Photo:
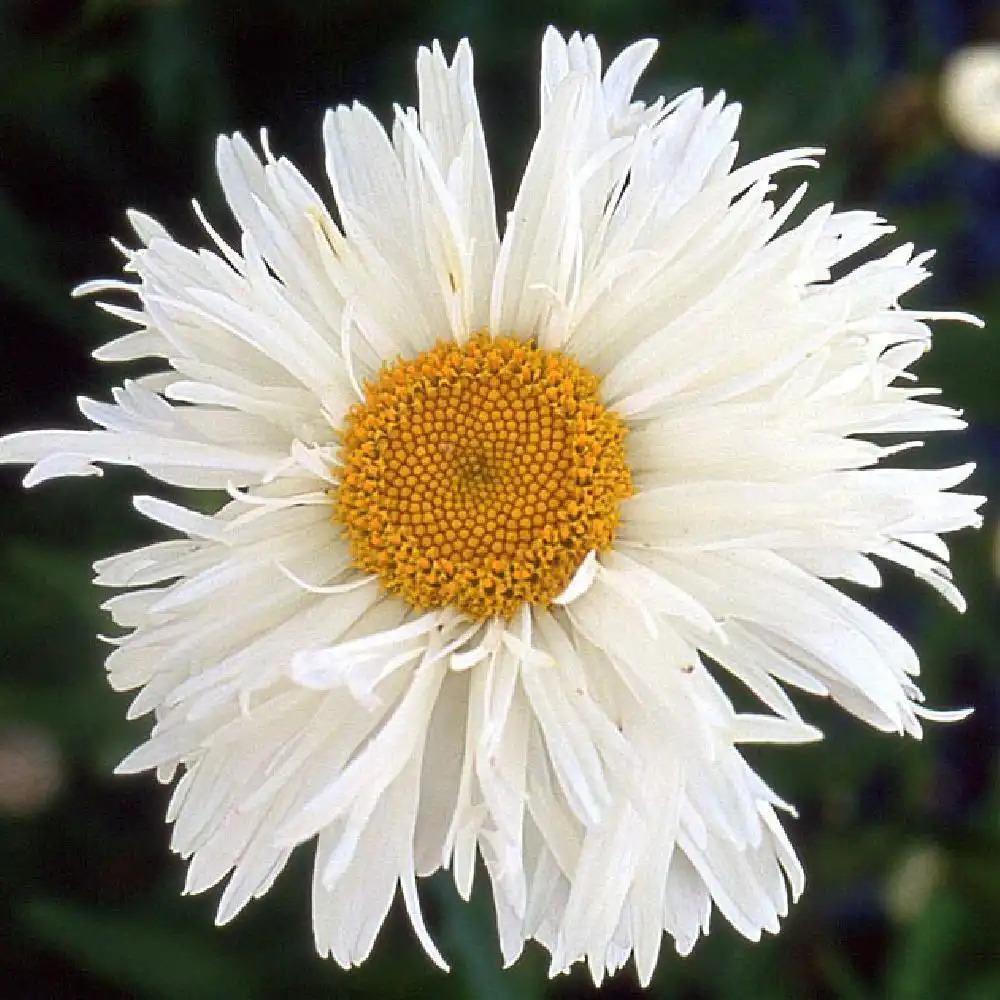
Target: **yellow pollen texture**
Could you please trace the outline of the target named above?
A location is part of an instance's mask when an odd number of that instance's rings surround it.
[[[423,610],[452,605],[475,619],[512,615],[523,603],[547,605],[564,590],[589,550],[607,550],[616,534],[619,503],[633,493],[624,451],[625,423],[599,401],[599,379],[567,356],[512,338],[476,333],[463,345],[442,341],[415,358],[386,365],[364,387],[365,400],[351,408],[341,433],[340,481],[334,492],[334,520],[343,526],[357,569],[377,575],[384,589]]]

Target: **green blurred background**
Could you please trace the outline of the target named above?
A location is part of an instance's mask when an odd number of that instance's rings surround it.
[[[971,42],[1000,38],[1000,5],[978,0],[564,0],[244,0],[1,0],[0,16],[0,428],[81,424],[73,403],[79,393],[102,397],[127,371],[100,368],[88,354],[117,331],[113,321],[67,295],[76,282],[116,272],[121,261],[106,237],[129,239],[123,209],[139,207],[164,220],[179,238],[202,242],[188,202],[196,195],[217,221],[224,216],[212,169],[214,134],[269,126],[272,146],[321,183],[320,116],[325,106],[361,98],[386,120],[393,102],[413,103],[415,45],[470,35],[502,207],[508,205],[536,125],[538,45],[545,24],[595,32],[608,56],[637,36],[657,35],[663,46],[640,90],[647,99],[698,83],[744,102],[743,158],[795,144],[825,145],[830,153],[808,201],[877,208],[898,224],[900,238],[939,248],[935,279],[909,301],[973,310],[992,322],[993,333],[944,324],[920,375],[968,411],[970,432],[927,448],[926,462],[978,460],[975,490],[991,494],[1000,474],[1000,284],[1000,162],[963,149],[947,131],[937,107],[938,75],[952,52]],[[94,558],[159,537],[130,509],[129,494],[149,488],[138,475],[116,470],[104,480],[68,481],[23,494],[14,471],[0,479],[0,997],[86,1000],[264,1000],[268,998],[572,998],[595,994],[583,970],[549,982],[542,950],[530,946],[516,968],[502,973],[485,879],[466,907],[444,876],[422,885],[429,923],[455,971],[449,978],[434,970],[395,909],[367,965],[349,974],[313,955],[308,913],[309,850],[301,849],[274,890],[224,930],[213,928],[214,899],[179,897],[183,864],[168,852],[163,812],[168,792],[149,778],[112,778],[113,764],[144,736],[149,722],[124,722],[126,699],[105,688],[98,632],[107,627],[88,579]],[[803,708],[828,734],[822,745],[753,754],[753,762],[801,812],[788,826],[809,873],[808,889],[779,937],[751,945],[718,920],[691,958],[680,960],[667,942],[648,996],[675,998],[850,998],[993,1000],[1000,998],[1000,791],[998,783],[1000,619],[993,561],[995,523],[987,507],[987,528],[954,540],[956,571],[971,608],[963,618],[901,574],[887,573],[888,591],[864,597],[915,641],[925,665],[924,688],[934,706],[974,705],[977,713],[963,725],[931,728],[921,743],[877,735],[813,699]],[[600,991],[613,999],[642,995],[629,968]]]

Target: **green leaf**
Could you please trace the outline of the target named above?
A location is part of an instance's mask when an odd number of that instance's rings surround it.
[[[964,936],[962,930],[965,923],[965,914],[962,902],[953,895],[945,892],[939,892],[933,896],[919,917],[901,938],[899,944],[890,957],[887,973],[886,996],[896,1000],[921,1000],[929,996],[944,996],[949,994],[952,981],[952,970],[956,965],[954,951]]]
[[[219,939],[200,931],[170,926],[158,915],[140,911],[126,912],[83,907],[63,901],[36,899],[27,904],[21,914],[22,924],[34,938],[76,962],[99,978],[135,993],[136,997],[152,1000],[254,1000],[263,995],[253,975],[220,947]]]
[[[485,872],[479,871],[480,889],[468,904],[461,900],[449,876],[445,875],[436,878],[429,884],[442,910],[442,937],[446,953],[453,965],[454,971],[466,984],[465,995],[476,1000],[541,1000],[546,991],[546,975],[534,949],[520,958],[512,969],[502,969],[500,950],[488,893],[482,890]]]

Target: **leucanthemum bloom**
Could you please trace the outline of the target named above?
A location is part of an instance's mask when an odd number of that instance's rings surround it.
[[[97,584],[124,590],[104,605],[121,631],[106,664],[113,688],[138,691],[129,716],[154,715],[152,734],[118,769],[178,779],[169,807],[173,849],[190,861],[185,890],[198,893],[228,878],[217,917],[223,923],[268,889],[297,845],[314,842],[313,927],[318,951],[349,967],[368,955],[398,887],[429,956],[445,965],[422,921],[415,878],[447,867],[466,898],[480,857],[491,883],[503,960],[513,962],[529,938],[551,951],[553,974],[585,959],[597,981],[633,956],[640,981],[649,982],[665,930],[683,955],[707,929],[713,907],[748,939],[776,931],[804,877],[777,813],[788,808],[743,759],[744,743],[797,744],[820,736],[799,714],[786,689],[828,697],[881,730],[919,735],[922,708],[914,650],[889,626],[829,582],[880,583],[873,556],[907,567],[961,609],[941,534],[978,523],[979,498],[951,491],[972,467],[926,471],[883,462],[924,434],[963,427],[957,411],[929,401],[907,372],[930,342],[929,315],[899,307],[898,298],[925,277],[927,256],[902,245],[879,257],[867,249],[892,230],[872,213],[821,207],[790,224],[805,188],[775,199],[775,175],[814,164],[818,149],[794,149],[735,167],[738,107],[693,90],[669,102],[633,102],[632,91],[656,44],[639,41],[602,70],[597,42],[548,30],[542,46],[541,122],[514,206],[499,232],[468,43],[448,62],[438,44],[418,55],[419,108],[397,111],[390,136],[361,104],[329,111],[322,129],[331,199],[313,188],[290,162],[235,135],[218,140],[217,171],[240,235],[234,247],[201,215],[210,248],[188,250],[146,215],[130,215],[141,246],[126,251],[128,280],[91,282],[80,291],[113,296],[100,305],[136,328],[95,353],[103,362],[158,358],[158,372],[124,383],[110,404],[81,398],[82,414],[104,429],[29,431],[2,439],[0,461],[35,463],[24,483],[99,473],[98,463],[135,465],[168,485],[229,492],[213,515],[144,495],[135,507],[180,536],[98,562]],[[758,713],[737,712],[716,679],[725,673],[744,683],[761,703]]]

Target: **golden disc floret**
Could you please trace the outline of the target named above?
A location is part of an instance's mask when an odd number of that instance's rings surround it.
[[[384,589],[421,610],[452,606],[476,619],[512,615],[523,603],[547,605],[565,589],[587,553],[609,548],[617,527],[620,502],[633,492],[624,450],[626,424],[599,401],[599,379],[567,355],[510,337],[476,333],[464,344],[442,341],[415,358],[387,364],[363,386],[364,400],[351,408],[341,431],[339,484],[334,491],[334,521],[341,524],[357,569],[377,575]]]

